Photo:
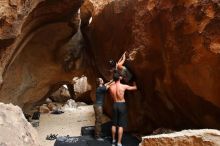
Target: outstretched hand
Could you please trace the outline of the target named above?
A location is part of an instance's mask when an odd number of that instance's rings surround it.
[[[117,68],[122,68],[123,65],[126,59],[126,51],[125,51],[122,56],[119,60],[116,65]]]
[[[123,57],[126,57],[127,53],[127,51],[125,51],[123,55]]]

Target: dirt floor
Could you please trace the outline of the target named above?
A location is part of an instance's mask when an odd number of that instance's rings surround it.
[[[90,126],[94,125],[94,121],[95,121],[93,106],[92,105],[88,105],[86,106],[81,106],[71,111],[67,111],[64,113],[59,115],[47,114],[41,114],[39,127],[36,128],[39,134],[40,141],[42,146],[53,146],[55,141],[55,140],[52,141],[46,140],[46,136],[50,134],[58,134],[58,136],[64,136],[68,135],[73,136],[80,136],[81,131],[81,127],[86,126]],[[105,116],[103,116],[103,122],[105,122],[109,121],[109,118]]]

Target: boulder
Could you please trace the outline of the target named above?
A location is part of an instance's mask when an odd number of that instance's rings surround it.
[[[56,104],[54,103],[50,103],[46,105],[48,106],[46,107],[48,107],[50,111],[56,110],[58,108]]]
[[[52,102],[51,98],[46,98],[45,102],[49,104],[50,103]]]
[[[20,106],[21,107],[32,105],[41,100],[46,100],[45,96],[53,85],[62,82],[69,83],[74,75],[82,74],[82,70],[75,70],[75,68],[71,68],[71,70],[65,70],[65,66],[68,64],[75,64],[75,62],[82,59],[80,57],[67,63],[65,61],[73,52],[67,48],[62,47],[72,38],[79,28],[79,17],[78,10],[83,2],[83,0],[62,0],[58,1],[44,0],[20,0],[16,1],[4,0],[0,2],[1,7],[0,10],[0,83],[0,101],[6,103],[12,103]],[[79,52],[77,56],[82,56]]]
[[[74,77],[72,82],[73,82],[74,87],[74,91],[76,95],[76,97],[79,97],[84,94],[88,92],[89,90],[90,92],[92,88],[88,81],[88,77],[84,76],[80,76],[82,77]]]
[[[3,146],[40,146],[38,138],[37,132],[25,118],[25,117],[21,109],[17,106],[11,105],[13,104],[6,104],[0,103],[0,145]]]
[[[58,90],[53,93],[50,97],[54,102],[65,102],[72,97],[70,95],[68,89],[69,88],[67,88],[63,86],[61,86]]]
[[[40,106],[40,110],[39,108],[40,113],[49,113],[50,111],[50,109],[46,106],[48,105],[44,105]]]
[[[62,110],[66,111],[70,111],[75,110],[77,109],[78,105],[73,99],[69,99],[71,100],[68,100],[64,106],[63,105]]]
[[[169,134],[165,134],[152,136],[147,136],[142,138],[142,141],[139,146],[175,146],[173,145],[180,146],[219,146],[220,144],[220,132],[219,130],[207,129],[202,129],[200,130],[186,130]]]
[[[219,28],[220,24],[220,1],[214,0],[209,1],[203,0],[180,0],[176,1],[166,0],[116,0],[112,1],[98,0],[89,0],[86,8],[93,7],[88,11],[83,11],[88,15],[92,14],[92,22],[82,30],[89,41],[91,53],[94,57],[95,64],[100,74],[107,80],[112,79],[107,63],[111,59],[118,61],[122,54],[126,51],[128,52],[126,63],[129,68],[136,78],[135,80],[138,88],[138,92],[129,92],[125,94],[128,108],[129,129],[146,133],[150,133],[155,129],[162,127],[168,127],[172,129],[203,128],[220,128],[220,76],[219,72],[220,68],[219,49],[220,39],[220,32]],[[105,110],[110,116],[112,112],[111,98],[106,98]]]

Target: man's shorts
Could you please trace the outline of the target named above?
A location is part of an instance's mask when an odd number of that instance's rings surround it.
[[[126,103],[124,102],[114,102],[113,107],[113,124],[114,126],[123,127],[127,127],[127,114]]]

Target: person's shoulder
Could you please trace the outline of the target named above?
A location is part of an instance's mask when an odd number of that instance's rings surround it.
[[[127,69],[126,66],[125,67],[123,64],[122,69]]]
[[[96,90],[100,90],[100,86],[99,85],[96,89]]]
[[[121,86],[126,88],[127,87],[129,86],[126,84],[120,83]]]
[[[104,86],[99,86],[98,85],[97,90],[99,90],[103,89]]]
[[[122,66],[122,70],[127,71],[129,71],[127,67],[126,66]]]
[[[107,87],[104,85],[100,87],[100,90],[104,91],[107,90]]]

